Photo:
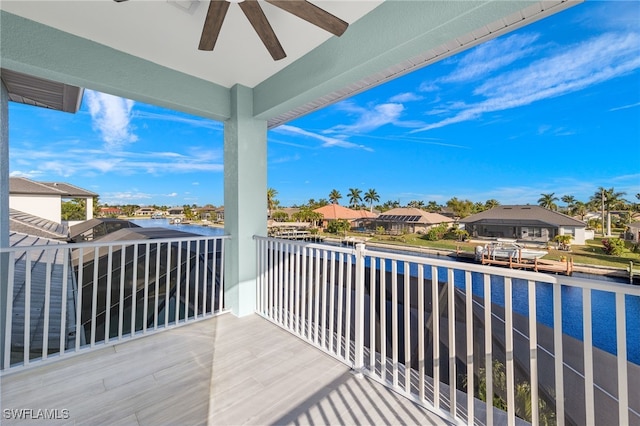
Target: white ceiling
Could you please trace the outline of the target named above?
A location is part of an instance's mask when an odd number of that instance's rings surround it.
[[[229,88],[237,83],[250,87],[255,86],[323,43],[333,35],[291,14],[263,1],[259,1],[265,13],[288,57],[279,61],[273,60],[237,4],[231,4],[222,27],[214,52],[201,51],[197,49],[209,2],[205,0],[130,0],[120,3],[110,0],[56,1],[1,0],[0,7],[5,11],[99,43],[161,65]],[[351,24],[382,3],[378,0],[320,1],[314,0],[313,3]]]

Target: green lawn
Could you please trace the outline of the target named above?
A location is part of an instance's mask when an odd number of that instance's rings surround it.
[[[549,250],[549,255],[545,256],[546,259],[559,260],[561,256],[568,256],[573,259],[574,263],[602,266],[625,268],[629,267],[629,262],[633,260],[634,270],[640,271],[640,253],[634,253],[628,250],[620,256],[613,256],[605,254],[603,250],[603,246],[601,242],[602,238],[597,238],[593,240],[588,240],[586,245],[575,245],[571,246],[571,252],[568,253],[552,249]],[[629,244],[626,246],[630,249],[631,245]]]

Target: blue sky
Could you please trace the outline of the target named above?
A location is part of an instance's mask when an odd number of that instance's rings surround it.
[[[453,197],[483,202],[494,197],[503,204],[535,204],[542,193],[573,196],[585,202],[601,186],[625,192],[631,201],[640,190],[640,1],[592,1],[580,5],[269,131],[268,140],[268,186],[276,189],[281,205],[301,204],[312,198],[326,198],[334,187],[342,193],[345,205],[349,188],[376,189],[382,201],[393,200],[404,204],[412,200],[444,202]],[[102,201],[110,204],[219,205],[223,204],[223,124],[87,90],[79,113],[73,115],[10,103],[10,174],[45,181],[64,181],[98,192]]]

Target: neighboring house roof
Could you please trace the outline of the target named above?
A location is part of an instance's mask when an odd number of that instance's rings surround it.
[[[71,184],[60,182],[41,182],[45,185],[51,187],[60,191],[64,193],[63,196],[70,197],[94,197],[98,196],[98,194],[76,186]]]
[[[33,181],[25,178],[19,177],[10,177],[9,183],[10,189],[10,194],[29,195],[61,195],[61,192],[51,187],[38,182]]]
[[[48,238],[16,232],[10,232],[9,239],[10,247],[50,246],[45,250],[32,250],[28,256],[31,262],[29,268],[31,279],[30,304],[25,305],[27,275],[26,264],[24,260],[25,251],[15,251],[15,260],[13,270],[14,278],[12,314],[14,318],[11,330],[12,342],[21,342],[24,335],[25,313],[31,318],[30,329],[30,347],[32,351],[41,351],[43,347],[45,327],[49,327],[47,332],[48,338],[47,343],[49,348],[53,347],[60,342],[60,331],[66,332],[61,326],[61,316],[52,314],[48,317],[44,316],[46,302],[59,311],[63,303],[67,303],[67,312],[73,312],[72,299],[62,292],[64,276],[65,257],[64,253],[69,247],[66,243]],[[73,289],[73,273],[66,274],[67,289]],[[48,282],[49,288],[45,288]]]
[[[30,235],[30,236],[58,240],[66,240],[68,236],[68,230],[67,226],[30,214],[13,209],[9,209],[9,227],[11,232],[15,232]]]
[[[481,221],[487,223],[500,224],[507,225],[525,222],[537,222],[557,226],[587,227],[585,223],[558,212],[547,209],[540,206],[530,205],[503,205],[483,212],[472,215],[460,220],[461,223],[472,223]]]
[[[383,213],[378,216],[377,220],[409,223],[424,224],[432,225],[431,224],[449,223],[454,221],[452,218],[436,213],[427,212],[418,208],[394,208]]]
[[[21,195],[57,195],[61,197],[95,197],[97,194],[67,183],[51,182],[38,182],[22,177],[10,177],[10,194]]]
[[[330,204],[313,210],[323,215],[324,220],[329,220],[344,219],[353,220],[367,218],[375,218],[377,215],[366,210],[355,210],[344,207],[337,204]]]

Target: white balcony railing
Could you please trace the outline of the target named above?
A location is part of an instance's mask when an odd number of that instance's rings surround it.
[[[6,312],[2,370],[15,369],[118,342],[214,315],[224,309],[223,293],[224,237],[189,237],[181,238],[16,247],[0,250],[0,257],[3,265],[0,279],[6,280],[7,297],[2,310]]]
[[[257,310],[259,314],[363,373],[445,417],[460,423],[513,424],[525,421],[536,424],[640,424],[640,287],[617,283],[513,270],[411,255],[370,250],[363,245],[349,248],[256,237],[258,277]]]

